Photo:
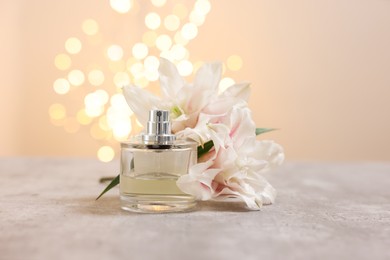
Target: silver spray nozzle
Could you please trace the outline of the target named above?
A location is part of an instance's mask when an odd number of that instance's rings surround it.
[[[147,123],[147,132],[142,137],[143,141],[148,144],[168,144],[172,143],[175,139],[175,135],[171,134],[171,123],[169,117],[169,111],[163,110],[151,110],[149,113],[149,120]]]

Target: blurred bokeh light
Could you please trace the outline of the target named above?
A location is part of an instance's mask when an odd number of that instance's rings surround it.
[[[115,156],[115,150],[111,144],[128,139],[130,135],[136,134],[141,128],[140,124],[134,117],[121,92],[122,87],[130,83],[146,88],[153,82],[158,80],[159,57],[164,57],[175,63],[181,76],[187,77],[194,75],[203,62],[191,60],[190,50],[186,47],[189,42],[197,37],[199,31],[198,27],[203,26],[207,15],[211,10],[211,3],[207,0],[196,0],[191,7],[183,3],[177,3],[164,0],[151,0],[149,10],[145,13],[144,22],[145,28],[141,38],[131,46],[119,41],[115,43],[107,32],[100,31],[99,23],[96,19],[88,18],[82,22],[81,28],[89,40],[83,42],[81,38],[71,37],[65,40],[64,47],[67,53],[59,53],[55,58],[54,64],[57,69],[65,72],[62,77],[54,80],[53,89],[59,95],[66,95],[72,92],[83,97],[84,102],[73,115],[67,112],[66,106],[55,102],[49,109],[50,120],[54,125],[63,127],[67,133],[77,133],[81,127],[88,127],[91,138],[99,141],[101,145],[97,152],[98,159],[104,162],[111,161]],[[98,45],[105,58],[106,64],[99,64],[98,68],[88,63],[86,59],[82,59],[81,66],[73,67],[71,55],[83,56],[83,49],[88,49],[90,43]],[[134,19],[139,19],[139,12],[130,12],[137,3],[129,0],[109,0],[109,6],[119,15],[134,16]],[[233,71],[240,70],[243,62],[239,55],[231,55],[224,66]],[[224,77],[221,81],[219,86],[221,91],[235,83],[231,77]],[[161,12],[161,7],[169,7],[170,11]],[[77,64],[81,64],[76,56]],[[106,42],[111,42],[107,46]]]

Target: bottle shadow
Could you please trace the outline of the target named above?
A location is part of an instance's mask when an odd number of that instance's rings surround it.
[[[69,199],[65,199],[64,203],[70,210],[75,211],[82,214],[103,215],[141,215],[137,213],[122,210],[120,206],[120,202],[118,196],[106,196],[96,200],[92,197],[84,197]],[[163,214],[195,214],[201,212],[238,212],[254,212],[247,208],[244,202],[238,201],[214,201],[199,201],[197,205],[193,210],[177,213],[160,213]]]
[[[202,201],[198,202],[198,206],[200,211],[209,212],[253,212],[253,211],[247,208],[244,202],[240,201],[219,201],[212,200],[208,201]]]

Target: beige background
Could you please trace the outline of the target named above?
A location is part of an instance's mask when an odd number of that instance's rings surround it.
[[[390,14],[390,1],[382,0],[277,1],[232,0],[228,1],[211,1],[212,7],[204,25],[200,28],[198,37],[188,45],[193,60],[226,60],[232,53],[243,57],[244,65],[240,71],[228,75],[239,81],[252,81],[253,91],[250,103],[257,126],[276,127],[282,130],[263,136],[274,139],[285,147],[287,158],[293,160],[390,160]],[[104,30],[107,44],[129,40],[137,41],[144,30],[143,17],[118,15],[109,8],[108,1],[98,1],[0,0],[0,105],[0,156],[34,156],[39,155],[62,156],[94,156],[101,143],[91,138],[87,128],[81,128],[77,134],[70,134],[50,123],[48,108],[53,103],[60,102],[69,107],[79,105],[79,99],[73,96],[67,97],[56,95],[52,89],[53,81],[64,74],[54,67],[53,61],[56,54],[63,51],[64,41],[71,36],[83,37],[80,26],[84,19],[91,18],[98,20]],[[139,0],[141,14],[153,9],[149,2]],[[84,58],[93,57],[95,53],[89,52]],[[184,1],[189,7],[194,1]]]

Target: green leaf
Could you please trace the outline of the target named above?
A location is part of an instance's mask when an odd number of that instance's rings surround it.
[[[99,180],[100,184],[101,183],[111,182],[115,177],[101,177]]]
[[[276,128],[256,128],[256,135],[258,135],[272,131],[277,130]]]
[[[107,192],[114,187],[119,184],[119,181],[120,177],[118,174],[111,182],[102,192],[96,199],[97,200]]]
[[[202,146],[198,146],[197,150],[197,154],[198,158],[199,158],[211,150],[211,149],[214,145],[212,140],[211,140],[207,142],[206,142],[202,148]]]

